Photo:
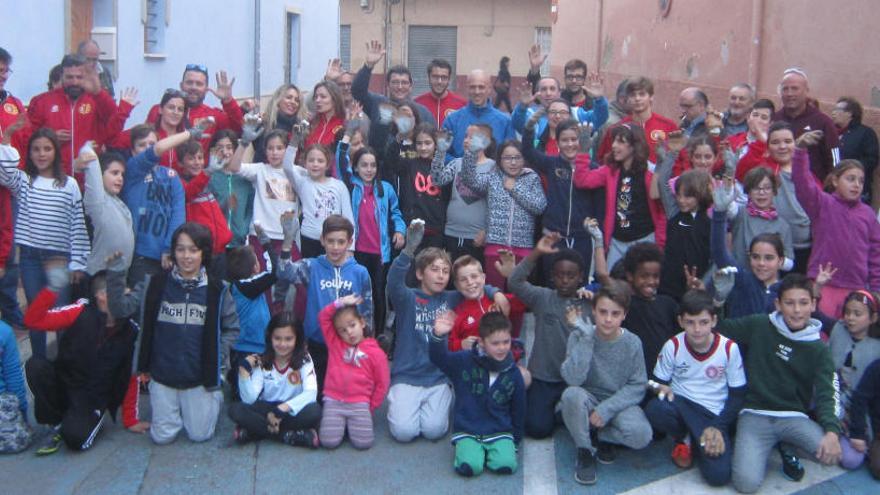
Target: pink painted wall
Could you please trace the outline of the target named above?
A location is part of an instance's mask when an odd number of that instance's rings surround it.
[[[880,130],[880,52],[876,27],[880,24],[880,3],[876,0],[673,0],[668,16],[662,18],[658,0],[559,0],[558,19],[553,28],[552,72],[560,76],[565,61],[576,56],[586,61],[592,71],[598,66],[606,79],[606,91],[611,93],[622,78],[640,73],[655,81],[655,107],[670,118],[678,116],[677,97],[681,89],[690,86],[702,86],[718,110],[725,108],[727,92],[731,84],[742,81],[754,84],[761,95],[779,102],[776,87],[784,68],[795,66],[805,69],[809,76],[812,96],[818,99],[826,112],[839,96],[847,95],[856,97],[865,107],[864,122]]]

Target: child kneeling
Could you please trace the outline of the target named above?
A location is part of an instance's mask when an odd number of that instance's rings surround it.
[[[265,351],[262,355],[252,354],[240,360],[238,368],[238,387],[242,401],[231,404],[228,411],[229,416],[236,424],[233,434],[234,440],[241,444],[253,439],[271,438],[293,446],[319,447],[316,429],[321,419],[321,409],[317,401],[317,379],[313,363],[308,352],[302,326],[285,313],[280,313],[271,318],[265,332]]]
[[[429,350],[430,360],[449,377],[455,390],[454,427],[452,442],[455,446],[455,471],[464,476],[479,475],[485,467],[500,474],[512,474],[517,469],[516,448],[524,434],[526,402],[525,386],[521,372],[514,362],[511,350],[511,323],[502,313],[488,312],[480,319],[478,344],[468,350],[449,353],[446,338],[455,324],[455,313],[448,312],[436,318]]]
[[[658,397],[651,400],[645,408],[645,413],[654,428],[671,436],[676,443],[671,457],[677,466],[686,468],[692,465],[692,442],[699,442],[698,465],[704,480],[714,487],[727,484],[731,476],[732,449],[730,430],[744,401],[746,380],[739,347],[735,342],[714,332],[717,318],[711,294],[701,290],[692,290],[683,295],[678,323],[685,330],[666,342],[662,348],[653,372],[655,384],[651,384]]]
[[[375,339],[364,334],[368,329],[367,320],[358,310],[358,305],[363,303],[363,298],[352,294],[343,297],[327,305],[319,314],[319,322],[327,347],[327,372],[323,391],[324,411],[320,426],[320,439],[323,446],[333,449],[341,444],[347,427],[351,444],[358,449],[368,449],[373,445],[374,437],[372,413],[381,405],[389,388],[390,378],[387,358]]]
[[[569,386],[564,391],[560,402],[564,423],[571,434],[578,449],[576,464],[575,480],[583,485],[596,483],[596,459],[605,464],[613,463],[615,456],[612,444],[621,444],[633,449],[643,449],[652,440],[652,429],[639,405],[643,398],[647,381],[641,343],[637,336],[621,327],[630,303],[630,288],[620,282],[613,281],[601,288],[593,298],[594,325],[583,320],[576,306],[571,307],[566,314],[567,323],[574,328],[568,338],[566,356],[561,367],[561,374]],[[593,429],[597,432],[598,449],[594,448],[591,433]]]

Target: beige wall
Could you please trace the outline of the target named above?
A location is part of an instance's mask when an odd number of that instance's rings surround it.
[[[457,26],[457,74],[463,75],[473,69],[482,68],[493,73],[497,72],[499,59],[506,54],[511,58],[510,70],[513,75],[524,75],[528,70],[528,51],[535,38],[535,27],[550,27],[550,0],[402,0],[391,8],[391,25],[390,64],[406,63],[407,25]],[[363,63],[365,44],[371,39],[384,40],[383,23],[385,15],[385,0],[370,0],[372,10],[361,10],[359,0],[341,0],[341,25],[351,24],[352,69],[357,70]],[[380,64],[374,73],[382,73],[384,67]],[[412,66],[411,70],[420,71],[425,69]]]
[[[825,110],[841,95],[853,95],[866,106],[865,121],[876,128],[880,125],[880,52],[876,47],[876,28],[880,23],[878,0],[852,0],[833,2],[823,0],[674,0],[668,17],[661,18],[657,0],[559,0],[559,17],[553,28],[553,70],[560,72],[565,59],[582,56],[592,69],[598,64],[608,80],[608,92],[627,75],[643,74],[654,79],[657,90],[655,102],[660,111],[670,116],[678,115],[677,94],[684,86],[703,86],[717,107],[726,107],[726,91],[733,82],[745,81],[756,85],[760,93],[779,102],[776,89],[782,70],[793,65],[804,68],[810,77],[812,94],[821,101]]]

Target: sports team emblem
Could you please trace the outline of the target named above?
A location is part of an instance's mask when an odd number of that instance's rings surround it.
[[[83,115],[87,115],[92,112],[92,105],[89,103],[82,103],[78,108],[78,112]]]
[[[19,114],[19,110],[17,106],[11,103],[5,103],[3,108],[6,113],[10,115],[17,115]]]
[[[650,136],[652,141],[658,142],[663,141],[665,140],[667,136],[665,131],[658,129],[651,131]]]

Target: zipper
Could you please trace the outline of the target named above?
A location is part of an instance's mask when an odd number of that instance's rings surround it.
[[[568,215],[566,229],[566,238],[570,237],[570,228],[572,211],[573,193],[573,177],[574,171],[573,168],[570,172],[569,184],[569,188]],[[570,169],[572,167],[569,165]]]
[[[510,199],[510,209],[508,217],[508,226],[507,245],[512,247],[512,238],[513,224],[514,206],[514,200],[511,194]]]
[[[75,143],[75,109],[78,99],[73,102],[71,106],[71,132],[70,139],[71,161],[71,173],[75,175],[75,171],[73,166],[73,162],[76,156],[74,141]]]

